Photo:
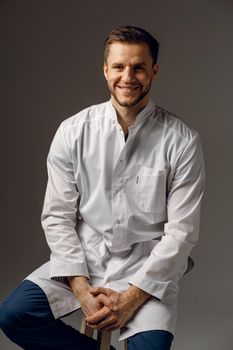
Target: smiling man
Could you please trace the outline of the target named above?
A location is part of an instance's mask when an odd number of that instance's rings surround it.
[[[199,134],[171,113],[153,103],[149,97],[151,85],[158,72],[158,42],[145,30],[131,26],[115,28],[105,41],[104,72],[112,98],[107,102],[89,107],[63,122],[58,129],[51,145],[48,157],[48,181],[42,216],[42,224],[51,253],[50,260],[27,277],[1,305],[0,318],[1,328],[10,339],[25,349],[97,349],[97,343],[61,321],[61,317],[81,307],[90,327],[101,330],[120,330],[120,339],[128,338],[128,350],[170,350],[175,330],[178,289],[178,281],[188,269],[188,258],[192,249],[198,240],[201,200],[203,194],[205,177],[203,156]]]
[[[152,81],[155,77],[158,70],[158,65],[154,60],[150,52],[150,47],[145,43],[124,42],[113,41],[112,43],[110,38],[106,50],[105,55],[104,74],[107,81],[109,89],[111,93],[111,100],[113,105],[118,113],[118,121],[126,135],[128,132],[128,127],[134,124],[138,113],[148,104],[149,100],[148,94],[150,90]],[[153,45],[157,45],[155,41]]]

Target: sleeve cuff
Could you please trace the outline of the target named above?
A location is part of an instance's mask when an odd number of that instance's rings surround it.
[[[86,264],[84,263],[67,264],[62,262],[59,262],[52,260],[50,262],[50,278],[59,282],[65,283],[68,284],[67,277],[72,276],[86,276],[89,280],[89,275]]]
[[[142,276],[134,275],[129,281],[130,284],[134,285],[139,288],[150,294],[160,300],[162,300],[165,293],[166,293],[167,289],[171,283],[171,281],[165,281],[167,282],[159,281],[155,281],[150,278],[147,276],[146,275]]]

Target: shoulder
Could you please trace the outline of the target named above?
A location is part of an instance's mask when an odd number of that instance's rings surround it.
[[[189,143],[198,138],[200,133],[188,125],[182,119],[182,118],[171,112],[159,106],[157,106],[156,105],[154,117],[153,115],[154,122],[160,124],[163,129],[164,135],[168,135],[171,137],[178,139],[182,139],[185,143]]]
[[[102,103],[90,106],[84,109],[72,116],[66,119],[61,123],[60,128],[64,131],[62,132],[66,132],[70,129],[82,127],[84,124],[88,123],[92,123],[98,120],[106,115],[108,106],[108,102],[103,102],[105,103]]]
[[[79,139],[86,127],[92,126],[91,128],[95,127],[97,121],[101,119],[108,114],[108,108],[109,102],[104,102],[104,103],[93,105],[88,107],[84,109],[72,116],[62,121],[62,122],[57,129],[52,142],[52,147],[68,148],[72,149],[75,145],[75,142]]]

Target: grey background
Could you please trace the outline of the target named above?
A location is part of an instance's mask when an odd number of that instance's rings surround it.
[[[151,96],[156,103],[177,114],[201,134],[206,159],[207,183],[203,204],[200,243],[193,252],[196,265],[192,273],[182,279],[179,303],[179,316],[173,350],[233,350],[233,323],[232,319],[233,305],[232,297],[233,293],[232,270],[233,263],[232,206],[232,123],[233,2],[229,0],[211,0],[109,1],[76,1],[72,0],[62,1],[33,1],[25,0],[6,1],[0,0],[1,94],[1,210],[0,299],[4,298],[20,280],[48,259],[49,253],[40,224],[40,217],[47,178],[46,169],[46,157],[52,137],[61,121],[87,106],[104,101],[109,97],[102,71],[103,42],[110,29],[121,24],[131,24],[141,26],[150,31],[162,44],[159,58],[160,74],[153,87]],[[0,332],[0,348],[4,350],[19,349]],[[74,315],[66,320],[78,326],[78,316]],[[115,335],[113,343],[118,344]]]

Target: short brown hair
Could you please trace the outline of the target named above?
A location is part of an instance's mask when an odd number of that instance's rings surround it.
[[[154,65],[157,61],[159,49],[159,44],[157,40],[149,33],[145,30],[141,28],[133,26],[127,25],[125,26],[121,26],[116,28],[111,31],[105,41],[104,60],[107,61],[107,59],[109,52],[109,46],[115,42],[132,43],[145,43],[148,45],[153,61]]]

